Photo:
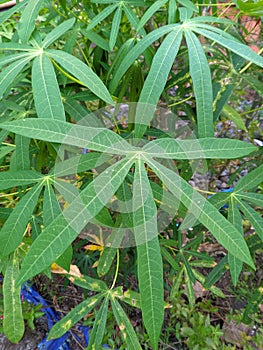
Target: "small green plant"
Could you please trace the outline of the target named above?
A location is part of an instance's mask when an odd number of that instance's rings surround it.
[[[119,329],[123,344],[128,349],[141,349],[142,345],[125,311],[124,303],[141,310],[142,322],[152,349],[158,349],[163,326],[167,295],[174,296],[183,280],[186,286],[189,304],[193,307],[195,302],[193,285],[198,281],[212,293],[222,297],[222,292],[214,285],[226,270],[230,270],[232,281],[235,286],[243,269],[255,268],[253,243],[244,234],[243,226],[245,218],[254,228],[252,236],[261,242],[263,237],[263,220],[260,213],[263,202],[263,194],[257,191],[263,180],[262,149],[254,145],[252,139],[215,138],[215,128],[221,117],[230,120],[246,133],[247,128],[240,114],[229,103],[237,85],[243,80],[258,94],[262,93],[261,71],[263,58],[246,46],[237,22],[225,18],[220,10],[233,5],[212,3],[212,15],[202,16],[208,10],[207,1],[171,0],[145,1],[90,0],[70,1],[24,0],[0,15],[0,23],[3,33],[0,44],[0,118],[1,161],[0,186],[1,194],[0,269],[4,275],[4,332],[11,341],[18,342],[25,331],[19,290],[23,283],[40,273],[49,273],[53,262],[69,272],[73,256],[72,243],[80,234],[97,246],[95,267],[83,262],[82,274],[64,273],[74,283],[90,292],[89,296],[52,328],[48,339],[60,337],[87,314],[96,311],[88,349],[98,349],[104,340],[109,309]],[[210,190],[190,186],[189,181],[197,173],[205,175],[214,160],[251,160],[251,170],[243,177],[236,177],[232,192],[217,193],[209,199]],[[217,347],[220,334],[218,327],[210,325],[209,316],[192,315],[180,334],[191,347]],[[216,241],[224,248],[225,256],[220,262],[200,250],[203,241]],[[193,342],[199,331],[202,335],[199,346]],[[237,5],[244,12],[248,7],[238,0]],[[95,278],[89,277],[90,269],[96,267]],[[206,277],[198,268],[211,269]],[[178,277],[166,283],[166,275]],[[253,6],[252,14],[258,14],[258,6]],[[251,75],[251,65],[258,73]]]

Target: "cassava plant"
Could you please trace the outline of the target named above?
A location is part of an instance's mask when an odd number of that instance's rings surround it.
[[[188,183],[195,171],[206,172],[214,159],[253,159],[257,165],[263,152],[250,142],[215,136],[215,128],[222,114],[235,122],[242,131],[248,130],[241,117],[228,103],[236,86],[244,81],[260,95],[263,91],[260,77],[263,58],[245,43],[238,22],[224,18],[223,5],[211,0],[212,14],[202,15],[208,6],[207,1],[171,0],[145,1],[88,0],[72,1],[24,0],[0,15],[1,32],[0,57],[1,167],[0,182],[1,196],[0,267],[4,277],[4,332],[12,342],[18,342],[23,335],[24,329],[19,290],[23,283],[43,272],[49,275],[52,263],[62,267],[70,281],[93,293],[55,325],[49,335],[49,339],[59,337],[95,308],[97,309],[88,349],[99,349],[102,345],[109,307],[113,312],[126,349],[141,349],[142,345],[125,311],[125,304],[142,310],[142,321],[153,349],[157,349],[164,320],[164,312],[168,301],[164,297],[164,264],[177,274],[172,280],[170,293],[175,293],[179,285],[185,283],[190,304],[194,303],[193,285],[198,280],[215,295],[223,294],[214,284],[229,266],[234,285],[245,265],[255,268],[252,248],[244,236],[243,217],[248,218],[255,231],[254,235],[260,242],[263,238],[263,220],[260,214],[263,198],[256,190],[263,180],[263,164],[257,167],[236,182],[232,192],[218,193],[209,199]],[[97,266],[97,278],[69,272],[72,261],[72,243],[81,234],[93,242],[101,251]],[[122,250],[128,247],[128,253],[135,255],[136,267],[133,277],[138,288],[127,285],[124,290],[118,282],[126,260],[121,258]],[[210,256],[197,250],[207,233],[227,250],[227,254],[218,265]],[[216,266],[205,279],[197,268]],[[193,232],[186,241],[182,238],[190,227]],[[161,213],[165,214],[165,224],[161,226]],[[227,205],[227,216],[220,209]]]

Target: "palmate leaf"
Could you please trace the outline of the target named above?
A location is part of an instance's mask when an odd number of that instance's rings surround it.
[[[0,251],[2,256],[6,256],[16,249],[20,243],[25,232],[26,227],[32,215],[32,213],[37,203],[39,195],[41,191],[42,187],[42,182],[34,186],[28,193],[24,195],[14,209],[11,214],[6,221],[0,232]]]
[[[16,343],[20,341],[24,333],[24,324],[20,294],[20,287],[15,285],[15,282],[19,274],[19,260],[14,253],[12,254],[6,268],[3,284],[4,313],[3,325],[3,329],[6,336],[11,342]]]
[[[163,280],[163,275],[162,260],[158,238],[157,219],[157,211],[153,196],[142,158],[138,159],[136,163],[133,187],[133,221],[134,219],[133,227],[137,249],[139,290],[140,290],[143,321],[150,339],[153,350],[158,349],[158,342],[164,317],[164,303]]]
[[[142,89],[137,107],[136,114],[135,135],[139,138],[143,135],[147,127],[153,116],[154,109],[157,104],[161,94],[167,81],[168,76],[180,46],[182,38],[182,30],[179,28],[175,28],[172,32],[168,34],[155,55],[152,64],[151,69],[147,77]]]
[[[111,298],[111,304],[114,315],[121,333],[124,343],[127,347],[127,349],[132,350],[138,350],[142,349],[140,345],[137,337],[132,325],[131,324],[125,312],[116,298],[112,297]]]
[[[59,338],[64,334],[86,315],[91,312],[94,308],[100,301],[104,295],[105,294],[101,293],[94,296],[88,298],[82,302],[78,305],[71,311],[61,320],[55,324],[49,332],[48,336],[48,340]]]
[[[198,133],[199,138],[210,137],[214,136],[213,109],[212,110],[213,103],[213,96],[211,75],[209,65],[207,60],[203,49],[201,44],[195,35],[189,30],[185,30],[186,43],[188,47],[190,70],[190,74],[192,78],[194,91],[196,102],[197,115]]]
[[[81,84],[89,88],[93,93],[104,101],[110,104],[115,104],[111,97],[106,87],[100,78],[93,72],[91,68],[87,66],[87,65],[77,58],[63,51],[55,50],[45,50],[46,54],[53,59],[71,74],[78,79]]]
[[[55,71],[52,64],[49,59],[43,53],[33,60],[32,75],[32,86],[35,105],[36,110],[39,118],[47,118],[59,120],[65,120],[65,114],[60,93],[60,91],[56,76]]]
[[[17,29],[19,37],[22,43],[27,43],[35,27],[35,22],[37,18],[39,11],[41,8],[43,4],[43,0],[28,0],[27,7],[23,10],[22,15],[18,23],[18,27]]]
[[[134,150],[134,147],[118,135],[109,129],[103,128],[86,127],[86,126],[77,125],[57,120],[44,118],[40,119],[36,118],[31,118],[12,122],[0,124],[1,128],[17,133],[21,135],[50,142],[61,143],[102,152],[117,154],[126,154],[130,151]]]
[[[148,143],[143,147],[143,151],[147,151],[147,156],[154,157],[158,157],[168,159],[200,159],[204,158],[217,159],[233,159],[245,156],[258,149],[254,145],[238,140],[227,139],[211,138],[193,139],[183,140],[168,138],[164,138],[162,139],[157,139]]]
[[[215,207],[206,200],[203,196],[198,193],[184,180],[177,174],[154,160],[149,158],[147,159],[147,163],[162,181],[169,191],[170,191],[177,197],[178,197],[187,208],[191,208],[191,214],[195,216],[197,220],[207,227],[221,245],[225,247],[230,253],[254,268],[254,264],[250,255],[248,248],[244,239],[233,225],[229,221],[225,219],[223,215],[215,209]]]
[[[97,214],[110,199],[113,193],[115,193],[120,185],[126,177],[129,170],[134,161],[133,159],[123,159],[110,167],[102,173],[80,193],[80,196],[74,199],[63,213],[58,216],[50,225],[46,227],[42,233],[33,243],[29,251],[22,264],[20,276],[18,283],[22,283],[28,279],[42,271],[53,263],[65,250],[77,236],[81,229],[85,227],[86,223],[96,216]]]

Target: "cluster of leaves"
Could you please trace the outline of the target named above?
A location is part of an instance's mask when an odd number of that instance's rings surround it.
[[[70,277],[72,282],[95,293],[73,310],[50,331],[49,339],[59,337],[93,309],[99,307],[90,337],[88,349],[101,347],[110,306],[113,312],[125,345],[129,349],[141,349],[141,345],[123,307],[124,303],[141,309],[143,322],[153,349],[157,349],[164,318],[164,285],[163,260],[185,280],[190,304],[194,302],[193,284],[198,280],[213,293],[222,295],[214,285],[228,266],[235,285],[244,264],[254,267],[253,256],[255,245],[244,238],[242,216],[246,216],[255,229],[257,248],[263,238],[262,219],[256,207],[262,207],[263,195],[254,192],[263,180],[262,165],[238,181],[233,192],[215,195],[210,201],[189,185],[187,172],[174,172],[173,165],[191,171],[191,164],[202,159],[234,159],[248,156],[261,157],[261,152],[253,144],[233,139],[214,138],[214,126],[224,108],[231,118],[227,103],[238,79],[244,79],[258,92],[262,92],[262,84],[256,75],[242,76],[247,61],[263,68],[263,59],[242,42],[233,22],[223,18],[213,10],[214,16],[200,16],[207,1],[198,6],[190,0],[127,1],[104,0],[64,1],[25,0],[0,15],[1,29],[12,34],[4,36],[0,44],[1,150],[2,172],[0,176],[0,187],[5,199],[0,210],[0,218],[3,223],[0,233],[0,268],[5,276],[4,312],[4,331],[11,341],[18,342],[24,333],[20,299],[20,287],[24,282],[42,272],[50,273],[50,267],[54,262],[69,272],[72,259],[72,243],[88,222],[112,229],[108,242],[97,241],[103,246],[97,268],[98,278],[93,279],[86,274]],[[182,139],[162,132],[151,124],[161,95],[174,112],[193,122],[197,139]],[[128,229],[133,238],[135,246],[132,250],[136,257],[136,270],[134,277],[138,282],[138,288],[134,291],[130,285],[126,291],[116,286],[119,276],[119,250],[125,239],[123,232]],[[212,267],[214,263],[208,255],[197,251],[203,239],[204,226],[229,253],[206,278],[195,267]],[[112,121],[123,102],[137,102],[129,107],[127,128],[115,122],[111,131],[107,126],[107,121],[94,111],[109,104],[114,111]],[[158,237],[158,210],[162,204],[166,205],[168,213],[173,213],[172,226],[176,227],[176,219],[185,219],[179,230],[173,228],[172,236]],[[128,202],[130,207],[125,212],[114,215],[108,205],[114,201]],[[197,229],[186,245],[182,238],[182,230],[193,226]],[[109,275],[114,262],[115,272],[110,287],[99,278]],[[211,75],[208,51],[217,62],[215,73]],[[227,203],[229,207],[227,218],[219,210]],[[72,186],[65,178],[77,179],[77,187]],[[232,83],[225,85],[223,77],[227,73]],[[244,129],[241,118],[235,114],[233,118]],[[170,95],[170,87],[176,87],[176,97]],[[174,281],[171,293],[178,287],[178,282]],[[93,176],[95,168],[100,169],[98,176]],[[174,68],[175,62],[183,69]]]

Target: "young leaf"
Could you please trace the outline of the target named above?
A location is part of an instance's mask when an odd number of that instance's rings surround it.
[[[184,180],[180,176],[174,172],[153,160],[147,159],[147,163],[164,183],[168,190],[172,192],[175,196],[180,198],[182,202],[187,208],[191,208],[191,214],[195,216],[197,220],[207,227],[221,245],[225,247],[230,253],[254,268],[254,264],[248,248],[244,239],[233,225],[228,221],[224,217],[221,213],[216,210],[214,206],[209,203],[203,196],[198,193]]]
[[[25,258],[22,264],[20,276],[18,283],[22,283],[33,276],[42,271],[53,263],[60,256],[76,237],[86,224],[88,222],[97,215],[104,205],[106,205],[112,196],[126,177],[129,170],[134,161],[133,159],[124,159],[114,164],[101,174],[80,193],[80,196],[76,197],[70,204],[50,225],[46,227],[42,233],[33,243],[29,252]]]
[[[20,287],[15,285],[15,282],[19,274],[19,259],[13,254],[8,262],[5,273],[3,284],[4,315],[3,324],[3,329],[6,336],[11,342],[16,343],[20,341],[23,336],[24,332],[24,322],[22,312],[22,308],[20,296]]]
[[[103,296],[103,294],[102,293],[88,298],[79,304],[62,319],[53,326],[49,332],[48,336],[48,340],[59,338],[64,334],[86,315],[91,312],[91,311],[99,302]]]
[[[125,312],[119,303],[116,299],[116,298],[111,297],[111,304],[114,315],[120,330],[123,341],[128,350],[140,350],[142,349],[140,345],[137,337],[132,325],[131,324]]]
[[[56,27],[49,33],[47,35],[43,41],[42,47],[45,48],[46,48],[49,46],[60,37],[70,29],[74,24],[76,19],[72,18],[62,22],[61,24]]]
[[[77,58],[63,51],[53,50],[45,50],[46,54],[52,58],[71,74],[79,80],[79,83],[87,87],[96,95],[104,101],[110,104],[114,104],[114,103],[106,87],[101,80],[87,65]]]
[[[23,10],[22,15],[18,23],[18,34],[20,39],[22,43],[27,43],[35,27],[35,22],[37,18],[40,9],[41,9],[43,2],[43,0],[29,0],[25,9]]]
[[[25,232],[26,227],[38,200],[38,198],[42,188],[42,183],[35,185],[28,193],[24,195],[16,206],[12,213],[6,221],[0,232],[0,247],[1,255],[5,256],[9,254],[16,249],[21,242],[23,236]]]
[[[150,71],[143,86],[140,96],[139,100],[139,104],[137,105],[135,131],[136,137],[140,138],[142,136],[153,116],[153,112],[151,112],[151,108],[153,111],[156,105],[167,81],[168,76],[180,46],[182,38],[182,30],[178,28],[169,33],[162,43],[155,56],[154,57]]]
[[[189,30],[185,30],[185,35],[188,48],[190,68],[190,74],[192,78],[195,97],[196,101],[197,116],[198,134],[199,138],[211,137],[214,135],[213,114],[212,106],[213,104],[213,97],[211,75],[209,65],[204,52],[202,46],[196,36]]]
[[[134,231],[137,248],[138,270],[139,287],[141,298],[141,304],[143,320],[153,348],[154,350],[158,350],[158,343],[164,316],[164,304],[163,277],[162,260],[158,238],[157,219],[157,210],[155,205],[153,196],[143,161],[139,158],[136,164],[134,179],[133,202],[133,209]]]
[[[59,120],[65,120],[65,114],[60,93],[59,87],[54,69],[52,64],[48,58],[43,54],[37,57],[33,62],[32,75],[32,86],[35,105],[37,113],[39,118],[47,118]]]

